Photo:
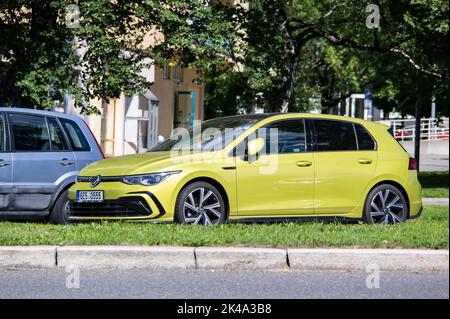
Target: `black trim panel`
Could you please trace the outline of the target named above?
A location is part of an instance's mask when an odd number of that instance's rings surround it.
[[[423,205],[419,210],[416,215],[409,216],[409,219],[415,219],[420,217],[422,213],[423,209]]]
[[[143,194],[147,195],[153,200],[159,211],[159,214],[156,216],[148,219],[156,219],[166,214],[166,212],[164,208],[160,202],[153,193],[149,192],[131,192],[126,194]]]
[[[116,200],[108,200],[96,203],[83,203],[71,202],[71,210],[70,217],[78,218],[89,217],[95,218],[110,217],[116,217],[120,218],[127,217],[148,217],[153,213],[144,198],[137,196],[133,196],[131,197],[122,197]]]
[[[267,217],[249,218],[245,218],[230,220],[229,219],[228,223],[276,223],[299,222],[315,222],[319,221],[326,222],[357,222],[363,220],[360,218],[355,218],[343,217],[335,216],[337,217],[329,216],[315,216],[301,217],[295,216],[297,217]]]

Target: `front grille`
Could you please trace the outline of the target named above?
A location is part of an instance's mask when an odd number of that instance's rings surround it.
[[[105,217],[146,217],[151,216],[152,212],[146,201],[142,198],[131,197],[129,198],[122,198],[112,201],[106,201],[99,203],[80,203],[72,202],[70,216],[73,217],[96,217],[100,218]]]

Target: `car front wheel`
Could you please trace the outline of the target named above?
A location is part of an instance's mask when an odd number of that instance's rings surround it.
[[[388,184],[384,184],[376,187],[370,192],[366,200],[364,211],[364,221],[370,224],[395,224],[405,222],[408,215],[408,206],[405,198],[400,190],[395,186]]]
[[[178,196],[175,211],[175,221],[180,223],[189,224],[214,225],[222,224],[225,220],[226,210],[223,198],[220,192],[211,184],[204,182],[194,182],[183,189]]]

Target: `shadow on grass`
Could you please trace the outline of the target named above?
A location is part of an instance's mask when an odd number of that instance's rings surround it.
[[[449,188],[449,172],[447,171],[445,172],[420,172],[418,176],[418,178],[422,186],[422,188]]]

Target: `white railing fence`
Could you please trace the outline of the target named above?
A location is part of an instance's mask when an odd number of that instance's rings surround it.
[[[426,140],[449,139],[449,118],[442,118],[438,119],[434,118],[422,118],[420,126],[420,140]],[[384,124],[390,125],[392,127],[395,138],[400,141],[415,141],[415,119],[401,119],[399,120],[388,120],[378,121]]]

